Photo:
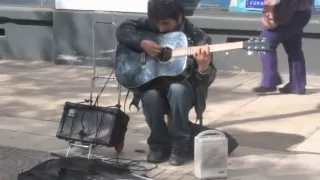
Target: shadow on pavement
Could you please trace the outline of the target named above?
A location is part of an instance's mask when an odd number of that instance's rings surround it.
[[[275,115],[258,117],[243,119],[243,120],[225,121],[221,120],[221,122],[215,122],[210,125],[211,126],[219,128],[221,127],[234,125],[238,124],[242,124],[255,122],[264,121],[272,121],[281,120],[283,119],[295,117],[308,115],[312,114],[316,114],[320,113],[320,109],[312,109],[314,110],[310,110],[304,111],[296,112],[285,114]]]
[[[8,116],[29,118],[51,120],[55,121],[59,119],[61,115],[63,106],[65,101],[81,102],[90,97],[91,86],[92,68],[84,67],[44,65],[36,65],[40,62],[31,62],[32,66],[17,62],[9,63],[2,62],[0,70],[5,70],[0,75],[0,82],[2,85],[0,89],[0,97],[3,99],[0,103],[2,107],[0,114],[3,116]],[[222,87],[217,83],[210,87],[208,96],[208,104],[215,104],[240,99],[248,98],[254,96],[249,92],[238,92],[231,90],[235,87],[231,84]],[[102,106],[108,106],[117,104],[117,84],[112,80],[107,86],[102,95],[99,101]],[[96,82],[96,88],[93,89],[94,92],[93,97],[100,91],[106,81],[102,79]],[[229,78],[236,74],[233,72],[224,72],[219,74],[218,78],[220,82],[225,78]],[[97,73],[102,75],[109,76],[110,69],[97,68]],[[125,99],[126,89],[123,88],[121,100],[122,105]],[[132,97],[128,97],[126,108],[127,109]]]

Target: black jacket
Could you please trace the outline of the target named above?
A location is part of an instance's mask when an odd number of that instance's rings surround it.
[[[118,26],[116,34],[117,39],[119,43],[133,49],[137,51],[142,51],[140,44],[142,40],[150,38],[140,31],[148,31],[154,33],[160,33],[156,25],[153,21],[150,21],[146,18],[141,18],[137,20],[127,20]],[[206,107],[206,101],[209,87],[215,79],[217,71],[213,63],[212,56],[211,57],[211,62],[209,68],[206,73],[202,74],[198,72],[196,62],[195,65],[194,72],[191,78],[191,82],[194,88],[196,94],[196,98],[194,106],[197,115],[197,119],[202,120],[202,115]],[[212,44],[212,39],[205,32],[200,29],[196,27],[189,21],[185,18],[184,31],[189,41],[189,44],[195,46],[199,45]],[[132,104],[139,108],[140,96],[139,92],[134,92],[134,98],[131,104]]]

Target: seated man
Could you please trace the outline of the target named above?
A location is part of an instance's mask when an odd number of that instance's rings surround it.
[[[202,119],[202,115],[205,109],[208,89],[216,76],[216,69],[213,64],[212,57],[209,51],[209,46],[205,45],[211,43],[211,38],[185,18],[184,13],[184,6],[182,0],[149,0],[148,5],[148,18],[143,18],[136,20],[125,20],[117,29],[117,39],[119,43],[137,51],[144,51],[148,54],[153,57],[157,56],[161,49],[155,42],[148,39],[141,31],[155,33],[166,33],[176,31],[183,31],[190,40],[191,45],[203,45],[203,47],[193,54],[194,70],[189,78],[180,82],[157,82],[152,89],[147,90],[143,92],[134,92],[134,100],[142,101],[143,112],[147,123],[152,132],[147,140],[150,151],[147,157],[149,162],[159,163],[170,156],[169,161],[170,165],[180,165],[185,162],[188,151],[188,146],[191,132],[188,123],[188,113],[194,105],[198,120]],[[164,115],[170,113],[166,111],[166,106],[169,107],[172,120],[170,127],[170,138],[168,134],[168,129],[164,120]]]

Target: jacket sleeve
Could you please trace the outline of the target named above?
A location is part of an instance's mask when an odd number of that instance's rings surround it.
[[[137,51],[142,51],[142,49],[140,45],[142,40],[144,38],[142,33],[141,30],[146,30],[148,21],[146,18],[141,18],[137,20],[132,20],[130,19],[126,20],[120,24],[117,28],[116,32],[116,36],[117,40],[119,43],[129,47]]]
[[[205,85],[209,87],[212,84],[216,77],[217,70],[213,62],[213,56],[211,52],[209,57],[210,61],[209,67],[206,72],[199,72],[197,68],[195,70],[197,71],[195,72],[196,80],[197,84]],[[206,45],[206,44],[210,45],[212,44],[212,40],[210,36],[200,29],[195,27],[194,30],[194,35],[197,36],[195,43],[195,45],[199,46],[200,45]]]

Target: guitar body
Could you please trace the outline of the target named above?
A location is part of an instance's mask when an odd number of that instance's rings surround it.
[[[118,44],[115,61],[115,73],[118,83],[123,86],[129,89],[145,89],[156,79],[162,78],[166,78],[179,81],[185,79],[189,76],[191,72],[191,68],[188,62],[188,57],[186,56],[174,57],[165,62],[156,59],[149,56],[143,52],[138,52],[131,49],[121,44]],[[155,41],[162,47],[169,47],[170,49],[181,48],[188,48],[188,43],[187,38],[184,33],[180,32],[172,32],[167,34],[156,36]]]

